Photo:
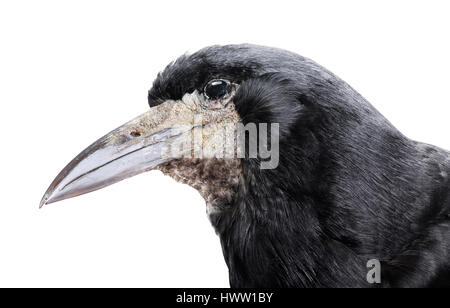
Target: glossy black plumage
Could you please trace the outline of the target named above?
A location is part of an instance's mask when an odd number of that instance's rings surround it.
[[[202,90],[210,79],[222,78],[241,84],[233,100],[243,123],[280,123],[280,162],[277,169],[260,170],[258,159],[242,159],[243,175],[233,202],[221,205],[222,210],[211,215],[211,220],[220,237],[232,287],[372,287],[366,280],[366,262],[371,259],[380,259],[382,268],[382,287],[415,287],[450,286],[450,154],[442,149],[410,140],[399,132],[359,94],[343,81],[313,61],[283,50],[251,45],[211,46],[191,55],[185,55],[169,66],[158,77],[149,93],[149,105],[156,105],[166,99],[180,99],[184,93]]]

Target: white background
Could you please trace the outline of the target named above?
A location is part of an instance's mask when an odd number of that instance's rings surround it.
[[[208,45],[247,42],[284,48],[314,59],[344,79],[370,101],[408,137],[450,149],[449,129],[450,93],[450,22],[448,1],[270,1],[162,1],[153,3],[147,1],[10,1],[0,1],[0,52],[1,154],[0,253],[0,287],[228,287],[228,277],[219,242],[205,214],[205,203],[195,190],[157,172],[144,174],[93,193],[38,209],[40,198],[56,174],[79,152],[97,138],[147,109],[147,92],[156,74],[179,55]]]

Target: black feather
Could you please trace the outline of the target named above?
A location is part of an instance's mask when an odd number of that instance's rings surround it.
[[[415,142],[405,137],[361,96],[346,83],[322,67],[310,60],[289,52],[271,48],[250,45],[211,46],[191,55],[184,55],[160,74],[149,93],[149,100],[152,105],[167,99],[179,99],[185,93],[203,89],[205,83],[214,78],[226,78],[241,85],[233,100],[243,123],[280,123],[280,160],[278,168],[266,170],[259,169],[259,159],[242,159],[243,177],[234,201],[210,217],[220,237],[225,258],[229,269],[231,287],[368,287],[366,262],[371,259],[380,259],[382,267],[382,286],[399,287],[415,287],[450,286],[450,196],[449,192],[450,156],[448,152],[434,146]]]

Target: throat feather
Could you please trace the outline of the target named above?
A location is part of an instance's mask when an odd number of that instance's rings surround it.
[[[236,158],[232,159],[214,158],[201,159],[195,158],[183,158],[171,161],[157,167],[156,169],[161,171],[166,175],[170,176],[178,182],[189,185],[197,190],[205,200],[208,208],[213,207],[217,209],[223,208],[232,204],[239,185],[239,181],[242,176],[242,170],[240,160]]]

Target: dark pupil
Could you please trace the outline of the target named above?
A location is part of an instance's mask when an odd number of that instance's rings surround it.
[[[211,82],[206,86],[205,91],[206,95],[211,99],[218,99],[226,95],[229,89],[229,85],[226,81],[222,80],[216,80]]]

